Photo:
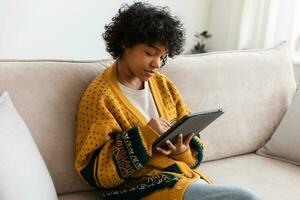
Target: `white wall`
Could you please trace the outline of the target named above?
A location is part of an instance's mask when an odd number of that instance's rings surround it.
[[[290,49],[294,49],[295,43],[295,39],[298,35],[293,35],[294,23],[298,22],[300,24],[299,16],[300,6],[299,0],[218,0],[211,0],[211,5],[208,20],[208,29],[212,35],[211,39],[207,44],[207,49],[210,51],[229,50],[242,49],[265,48],[273,47],[281,41],[285,39]],[[295,34],[299,34],[299,30],[295,30]]]
[[[244,0],[211,0],[210,11],[208,19],[208,31],[213,35],[207,42],[207,51],[215,51],[232,49],[236,49],[236,41],[238,37],[238,31],[240,23],[243,1]]]
[[[108,1],[92,0],[0,0],[0,59],[80,59],[78,60],[107,58],[111,57],[105,52],[105,46],[101,35],[104,30],[104,25],[109,22],[115,14],[122,3],[127,2],[131,3],[133,1],[128,1],[112,0]],[[207,20],[210,4],[210,0],[166,0],[162,1],[156,0],[151,0],[147,2],[158,5],[169,6],[172,13],[179,16],[182,20],[186,29],[187,42],[185,48],[186,51],[190,49],[194,42],[193,36],[196,31],[202,31],[207,28]]]

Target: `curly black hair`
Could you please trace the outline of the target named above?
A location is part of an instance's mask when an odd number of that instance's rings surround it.
[[[164,7],[154,6],[147,3],[135,2],[130,6],[127,4],[123,4],[116,15],[112,18],[112,22],[105,26],[105,31],[102,35],[104,40],[106,43],[106,51],[111,54],[114,59],[122,56],[124,47],[131,47],[137,44],[143,43],[144,44],[152,44],[158,42],[162,43],[167,48],[169,58],[179,54],[182,52],[185,39],[185,35],[182,22],[176,17],[171,15],[168,7]]]

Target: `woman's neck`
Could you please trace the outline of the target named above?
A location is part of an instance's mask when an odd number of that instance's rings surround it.
[[[117,71],[117,80],[124,85],[132,89],[139,90],[143,89],[144,87],[144,82],[142,81],[132,73],[127,63],[121,59],[117,59],[116,63]]]

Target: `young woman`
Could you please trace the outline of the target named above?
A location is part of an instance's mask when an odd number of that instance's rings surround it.
[[[211,180],[198,168],[202,160],[204,145],[200,138],[191,133],[184,139],[180,134],[176,144],[167,141],[167,149],[152,149],[152,143],[175,122],[190,112],[172,81],[158,71],[164,65],[168,57],[172,57],[181,53],[184,41],[184,33],[181,22],[175,17],[171,16],[167,8],[155,7],[149,4],[137,2],[130,6],[124,5],[109,25],[105,26],[106,31],[103,36],[107,46],[107,51],[116,59],[114,63],[95,78],[88,87],[81,98],[77,119],[76,155],[75,168],[82,179],[88,184],[99,189],[105,199],[194,199],[241,199],[245,200],[258,199],[256,195],[246,190],[239,188],[213,185]]]

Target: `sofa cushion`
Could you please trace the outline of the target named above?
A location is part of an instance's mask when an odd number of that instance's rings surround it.
[[[300,125],[299,121],[300,117],[300,90],[299,87],[293,99],[293,101],[289,107],[288,110],[274,133],[269,141],[262,147],[257,151],[258,154],[277,159],[282,160],[293,163],[293,164],[300,165]]]
[[[274,199],[294,200],[299,199],[300,193],[299,187],[300,183],[300,171],[299,166],[273,159],[267,158],[254,153],[250,154],[242,155],[224,159],[202,163],[201,167],[215,183],[213,184],[218,184],[232,186],[239,186],[254,191],[260,196],[262,200],[276,200]]]
[[[286,111],[295,92],[296,85],[295,83],[292,62],[286,45],[282,44],[274,48],[268,49],[218,52],[196,55],[190,55],[180,56],[174,59],[170,59],[163,71],[174,81],[181,93],[188,106],[195,112],[209,110],[217,108],[223,108],[224,114],[202,131],[201,137],[206,144],[206,150],[204,154],[204,161],[213,160],[236,155],[254,152],[266,142],[270,137]]]
[[[299,167],[288,163],[260,156],[253,153],[244,155],[202,163],[201,167],[209,176],[213,180],[215,184],[231,186],[239,186],[254,191],[264,200],[284,199],[285,200],[295,200],[300,194],[298,187],[300,183],[300,172]],[[68,194],[59,195],[59,200],[98,200],[102,199],[98,191],[91,191],[89,192],[79,192]]]
[[[97,74],[101,72],[110,61],[91,61],[87,62],[81,61],[47,61],[43,60],[27,61],[5,60],[0,62],[0,90],[3,89],[7,90],[17,109],[27,125],[43,157],[51,175],[58,194],[79,191],[94,190],[83,182],[76,173],[74,168],[75,152],[76,116],[79,100],[83,92],[90,82]]]
[[[0,171],[0,200],[18,200],[22,199],[27,200],[57,200],[56,192],[53,183],[46,166],[25,123],[19,115],[10,99],[8,92],[0,92]]]

